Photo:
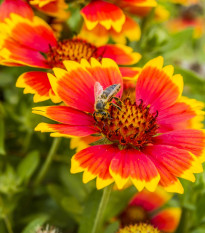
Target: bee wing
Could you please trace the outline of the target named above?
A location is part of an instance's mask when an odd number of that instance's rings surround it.
[[[99,96],[101,96],[103,92],[103,88],[99,82],[95,82],[94,89],[95,100],[97,100]]]

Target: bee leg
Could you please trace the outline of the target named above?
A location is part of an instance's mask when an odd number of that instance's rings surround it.
[[[117,105],[113,103],[111,103],[109,104],[115,107],[119,110],[121,110],[121,108]]]
[[[114,99],[118,105],[120,105],[121,108],[122,106],[122,101],[117,97],[112,97],[112,99]]]
[[[94,119],[96,122],[97,124],[96,112],[94,112],[93,115]]]

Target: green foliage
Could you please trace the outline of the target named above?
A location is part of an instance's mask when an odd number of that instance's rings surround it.
[[[48,220],[48,216],[44,215],[46,216],[41,215],[43,216],[40,216],[36,218],[28,224],[22,232],[23,233],[32,233],[34,232],[39,228]]]
[[[102,191],[100,191],[94,190],[89,196],[86,202],[82,216],[80,223],[80,225],[78,233],[84,233],[91,232],[95,219],[99,205],[102,195]]]
[[[109,225],[104,232],[105,233],[116,233],[119,228],[120,225],[119,222],[115,222],[110,224]]]

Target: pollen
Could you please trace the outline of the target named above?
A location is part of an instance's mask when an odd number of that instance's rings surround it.
[[[96,59],[100,62],[102,58],[102,54],[99,54],[97,47],[81,39],[80,39],[74,38],[76,39],[69,39],[61,41],[59,41],[56,47],[50,47],[50,50],[47,55],[47,59],[48,63],[51,67],[55,67],[64,68],[63,61],[66,60],[70,60],[80,62],[82,58],[84,58],[89,61],[91,57],[97,58]]]
[[[119,230],[118,233],[160,233],[160,232],[156,227],[155,229],[152,225],[144,223],[139,223],[141,224],[131,225],[126,227]]]
[[[152,139],[157,133],[158,126],[157,119],[158,113],[151,113],[149,106],[144,105],[142,99],[139,105],[135,102],[131,102],[130,98],[125,98],[127,99],[122,100],[120,106],[118,107],[114,104],[110,103],[109,110],[108,108],[109,117],[104,117],[96,118],[96,126],[100,129],[101,133],[111,141],[118,143],[124,146],[133,146],[138,149],[141,149],[148,144],[152,143]]]

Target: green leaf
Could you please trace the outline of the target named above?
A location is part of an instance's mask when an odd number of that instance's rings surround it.
[[[204,205],[205,207],[205,193],[204,193],[198,197],[196,204],[196,210],[197,220],[198,222],[202,221],[202,220],[205,216]]]
[[[34,151],[30,153],[21,161],[21,162],[18,166],[17,171],[18,177],[19,175],[20,182],[26,181],[27,182],[28,182],[30,178],[36,169],[38,165],[40,160],[39,153],[38,151]]]
[[[120,226],[120,223],[116,221],[117,222],[112,223],[108,226],[104,232],[105,233],[116,233],[118,230]]]
[[[86,189],[87,185],[82,183],[82,175],[80,174],[76,174],[74,175],[69,172],[69,167],[67,166],[62,166],[60,170],[60,177],[63,183],[67,188],[68,191],[71,195],[75,197],[80,201],[84,201],[87,196],[88,192],[87,187]]]
[[[52,197],[60,207],[64,209],[74,220],[79,222],[80,218],[80,216],[82,213],[82,206],[81,206],[76,198],[69,195],[62,187],[55,185],[48,185],[48,191]]]
[[[66,196],[68,195],[64,190],[62,187],[52,184],[51,184],[47,186],[47,189],[52,198],[60,205],[61,204],[61,200]]]
[[[102,191],[96,190],[94,190],[89,196],[88,200],[86,202],[85,206],[81,220],[79,229],[78,233],[88,233],[92,232],[93,225],[96,217],[97,212],[102,195]]]
[[[205,231],[205,225],[204,227],[200,227],[196,229],[195,228],[192,232],[191,230],[191,233],[204,233]]]
[[[10,164],[7,164],[4,173],[1,173],[0,176],[1,177],[0,182],[0,193],[3,193],[8,195],[11,196],[15,193],[17,193],[21,190],[19,186],[19,179],[18,181],[16,173],[13,168]]]
[[[107,208],[106,207],[105,218],[108,220],[115,216],[117,216],[127,205],[131,199],[137,192],[136,188],[133,186],[121,191],[113,191],[110,198]]]
[[[65,212],[68,212],[72,218],[73,218],[78,222],[80,222],[80,218],[83,211],[83,208],[82,207],[76,199],[77,198],[71,197],[66,197],[62,199],[61,203],[62,207],[67,211]]]
[[[48,219],[48,216],[47,215],[43,215],[39,217],[30,222],[24,229],[22,232],[23,233],[34,233],[36,230],[37,229],[43,225]]]
[[[189,40],[189,41],[192,40],[193,30],[193,28],[189,28],[185,30],[183,30],[181,31],[171,36],[170,35],[169,42],[167,43],[163,46],[162,46],[160,50],[163,55],[163,53],[165,54],[169,52],[170,51],[176,50],[176,49],[180,48],[183,44]]]

